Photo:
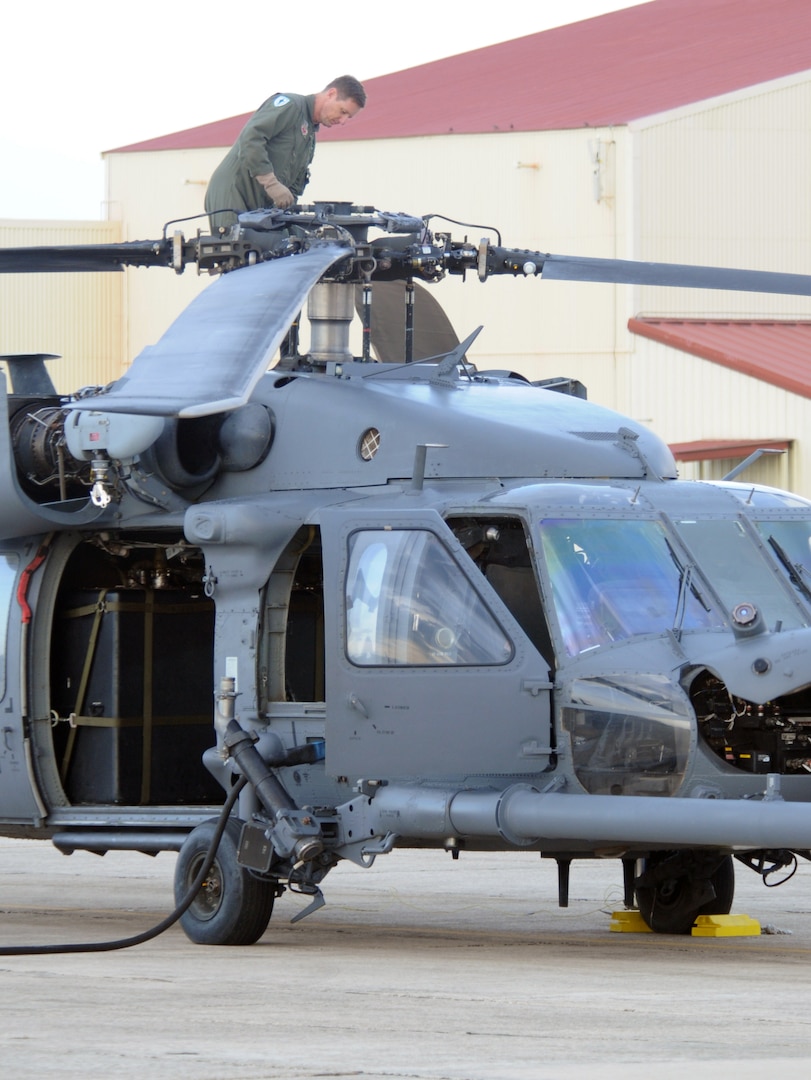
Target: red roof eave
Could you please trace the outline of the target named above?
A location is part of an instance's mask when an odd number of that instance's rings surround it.
[[[729,440],[718,439],[714,440],[696,440],[691,442],[673,443],[668,446],[678,461],[693,461],[743,458],[760,449],[786,451],[790,449],[792,440],[786,439],[759,439]]]
[[[367,80],[368,105],[350,125],[321,132],[323,140],[345,141],[496,132],[546,131],[627,125],[632,121],[811,69],[811,7],[806,0],[772,0],[767,4],[751,0],[658,0]],[[108,151],[125,152],[231,146],[250,113]],[[268,93],[289,88],[268,86]]]
[[[800,321],[692,320],[632,318],[627,323],[632,333],[723,366],[802,397],[811,398],[811,322]]]

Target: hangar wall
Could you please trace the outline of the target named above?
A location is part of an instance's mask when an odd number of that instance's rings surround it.
[[[808,196],[808,177],[811,172],[811,76],[806,72],[629,125],[637,147],[634,174],[634,245],[637,258],[655,260],[808,273],[811,244],[811,200]],[[639,290],[639,314],[724,318],[811,318],[811,299],[751,294],[651,288]]]
[[[751,440],[786,439],[793,443],[787,454],[763,458],[740,475],[741,482],[754,482],[783,487],[811,497],[811,459],[809,455],[807,434],[811,427],[811,398],[793,394],[755,378],[651,340],[639,340],[639,351],[634,356],[627,411],[671,444],[711,438],[720,440],[746,438]],[[679,475],[686,478],[722,478],[739,460],[719,460],[700,468],[700,463],[682,462],[679,466]]]
[[[804,273],[811,271],[811,208],[807,180],[811,166],[811,78],[806,72],[630,125],[635,147],[633,173],[633,247],[636,258]],[[740,479],[786,486],[811,498],[811,400],[652,341],[638,337],[629,356],[626,395],[617,397],[616,408],[642,420],[669,443],[711,438],[792,439],[790,452],[778,458],[762,458]],[[640,316],[751,320],[811,320],[811,298],[704,290],[635,288],[633,305]],[[720,477],[737,462],[718,461],[705,465],[682,463],[681,475]]]
[[[122,374],[127,359],[125,351],[125,275],[121,273],[0,275],[0,354],[44,352],[58,354],[61,358],[47,363],[55,388],[61,393],[68,393],[88,385],[103,385]],[[0,220],[0,246],[57,245],[119,242],[122,238],[120,224],[115,221],[68,222],[24,220]]]
[[[199,230],[208,233],[208,220],[203,213],[203,201],[208,178],[224,152],[217,150],[177,150],[160,152],[109,153],[104,155],[106,166],[106,196],[109,216],[117,221],[126,240],[143,240],[163,237],[164,228],[170,236],[176,229],[191,237]],[[126,272],[125,288],[128,317],[125,328],[125,350],[128,364],[145,346],[154,344],[177,316],[211,279],[197,274],[195,267],[190,267],[180,276],[167,269],[129,268]]]

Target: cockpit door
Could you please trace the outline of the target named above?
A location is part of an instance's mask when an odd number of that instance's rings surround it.
[[[332,774],[373,779],[395,777],[439,778],[463,775],[531,775],[545,771],[551,758],[549,667],[437,513],[432,511],[375,513],[344,509],[325,512],[322,517],[325,581],[335,585],[325,590],[327,767]]]

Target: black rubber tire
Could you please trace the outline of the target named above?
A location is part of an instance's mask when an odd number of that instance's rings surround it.
[[[272,913],[276,892],[275,883],[258,878],[236,861],[242,823],[232,817],[228,822],[206,881],[179,922],[192,943],[209,945],[249,945],[255,943],[265,931]],[[210,820],[202,823],[190,833],[179,853],[175,870],[174,888],[176,904],[184,898],[198,873],[215,832],[217,820]]]
[[[693,904],[687,878],[677,877],[663,881],[652,887],[637,887],[636,892],[637,905],[646,924],[656,933],[681,934],[690,934],[696,919],[701,915],[721,915],[730,913],[734,897],[734,865],[732,856],[726,855],[709,878],[716,895],[713,899],[697,907]],[[646,869],[655,861],[668,856],[664,855],[646,861]]]

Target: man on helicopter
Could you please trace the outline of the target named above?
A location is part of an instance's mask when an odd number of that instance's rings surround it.
[[[366,94],[360,82],[352,76],[344,75],[332,80],[321,92],[311,95],[277,93],[268,98],[247,122],[231,149],[212,175],[205,198],[205,209],[209,213],[213,232],[236,221],[236,213],[276,206],[286,210],[303,192],[309,179],[309,167],[314,155],[318,127],[341,126],[354,117],[366,104]]]

